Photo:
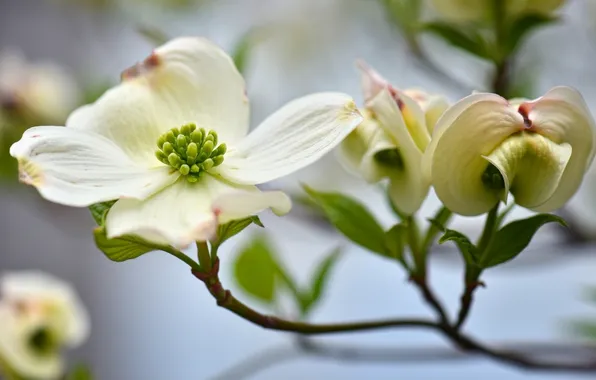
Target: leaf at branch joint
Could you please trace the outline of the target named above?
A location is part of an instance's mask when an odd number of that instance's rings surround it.
[[[545,26],[558,21],[558,18],[551,15],[541,14],[526,14],[513,22],[510,27],[507,40],[507,45],[508,53],[510,54],[514,53],[521,43],[527,36],[530,32],[539,27]]]
[[[234,263],[234,272],[235,278],[239,286],[248,294],[267,304],[272,304],[275,299],[276,278],[278,275],[278,266],[274,257],[274,250],[264,236],[257,236],[241,249]]]
[[[548,223],[554,222],[566,227],[566,223],[561,217],[551,214],[539,214],[529,218],[515,221],[506,225],[495,234],[487,250],[484,254],[480,262],[480,267],[487,268],[502,264],[514,258],[526,248],[539,228]]]
[[[301,303],[302,314],[305,315],[311,311],[321,298],[326,289],[330,275],[340,256],[340,248],[336,248],[323,260],[319,264],[314,272],[311,281],[310,291],[306,294]]]
[[[110,201],[93,204],[89,207],[92,216],[98,226],[104,226],[104,220],[105,216],[109,210],[114,204],[117,201],[113,200],[115,201]]]
[[[407,226],[399,222],[386,232],[385,237],[385,243],[386,247],[385,252],[385,256],[402,261],[403,257],[404,249],[407,242],[408,237],[408,233]]]
[[[439,240],[439,244],[443,244],[443,243],[448,241],[452,241],[456,244],[466,263],[469,264],[477,265],[477,249],[467,236],[455,230],[447,229],[444,234]]]
[[[305,190],[324,212],[326,216],[333,225],[348,238],[355,243],[364,247],[374,252],[385,255],[385,232],[370,212],[360,203],[354,199],[339,193],[329,193],[319,192],[307,186],[303,186]]]
[[[157,245],[134,236],[129,236],[127,235],[112,239],[107,239],[105,227],[101,226],[94,229],[94,237],[96,245],[110,260],[120,262],[130,260],[152,251],[161,250],[161,246]]]
[[[464,29],[460,26],[455,26],[447,23],[439,22],[426,23],[423,27],[423,31],[425,31],[437,35],[449,43],[481,58],[489,59],[490,55],[485,42],[481,35],[474,30],[468,29]]]
[[[227,240],[236,235],[252,224],[254,224],[260,227],[264,227],[258,216],[251,216],[246,218],[235,220],[229,222],[218,226],[217,235],[217,239],[212,243],[218,246],[222,244]]]

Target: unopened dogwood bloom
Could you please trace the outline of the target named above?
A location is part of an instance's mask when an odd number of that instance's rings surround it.
[[[46,379],[57,379],[63,373],[63,349],[81,344],[89,335],[89,323],[88,316],[74,291],[69,285],[54,277],[40,272],[16,272],[3,275],[0,279],[0,360],[23,378]]]
[[[532,101],[520,99],[509,101],[495,94],[479,93],[471,95],[461,100],[444,113],[436,126],[431,143],[424,157],[424,173],[430,177],[437,194],[446,207],[459,214],[472,216],[486,213],[501,200],[506,201],[510,191],[518,205],[540,212],[552,211],[564,205],[578,189],[596,151],[596,130],[595,123],[581,95],[574,89],[567,87],[555,87],[543,96]]]
[[[75,109],[80,98],[80,92],[73,78],[61,67],[52,63],[32,63],[27,61],[21,52],[14,50],[8,50],[0,53],[0,119],[9,124],[14,117],[20,122],[64,123],[70,112]]]
[[[147,59],[123,72],[121,84],[109,90],[93,104],[80,108],[69,117],[65,128],[46,126],[31,128],[11,148],[11,155],[19,160],[22,181],[37,187],[43,197],[51,201],[72,206],[88,206],[94,203],[118,199],[105,218],[108,238],[134,234],[155,242],[183,247],[197,240],[210,239],[219,223],[249,216],[270,207],[278,215],[289,212],[291,205],[289,197],[281,192],[261,192],[255,185],[282,177],[314,162],[333,148],[361,122],[362,118],[350,96],[338,93],[318,93],[294,100],[269,117],[249,135],[249,106],[244,81],[229,56],[209,41],[199,38],[186,37],[175,39],[158,48]]]
[[[494,0],[432,0],[432,5],[443,18],[457,22],[484,22],[493,18]],[[566,0],[498,0],[504,2],[505,12],[507,17],[517,17],[523,14],[536,14],[547,15],[554,12],[564,4]]]
[[[362,70],[362,84],[365,100],[364,121],[343,141],[338,150],[340,160],[347,169],[360,175],[366,180],[373,183],[385,178],[389,179],[389,194],[394,205],[403,213],[410,214],[419,209],[429,190],[429,183],[421,174],[422,156],[430,140],[430,134],[438,118],[448,106],[446,99],[440,96],[430,95],[418,89],[400,90],[393,87],[375,71],[361,61],[359,65]]]

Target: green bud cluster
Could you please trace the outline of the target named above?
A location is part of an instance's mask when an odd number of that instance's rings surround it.
[[[482,175],[482,181],[489,189],[494,190],[501,190],[505,188],[505,184],[503,176],[500,172],[493,164],[489,164],[485,170]]]
[[[207,131],[203,128],[197,128],[195,124],[188,124],[178,128],[174,128],[160,136],[157,142],[158,149],[155,156],[163,163],[179,171],[190,182],[197,182],[204,173],[223,162],[227,148],[225,143],[218,144],[218,137],[216,132],[211,130]]]

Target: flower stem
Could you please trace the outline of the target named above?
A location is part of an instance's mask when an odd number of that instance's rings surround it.
[[[206,242],[202,241],[196,241],[198,260],[202,269],[202,271],[206,273],[212,271],[212,259],[209,248]]]
[[[234,297],[230,291],[224,288],[218,277],[219,265],[217,258],[209,274],[202,271],[193,271],[193,275],[205,283],[207,289],[217,302],[218,306],[225,308],[233,313],[246,320],[264,328],[273,330],[294,332],[304,334],[321,334],[330,333],[351,332],[396,327],[415,327],[430,328],[437,329],[436,325],[433,321],[420,319],[391,319],[350,323],[330,324],[313,324],[304,322],[292,321],[283,319],[270,315],[262,314],[246,305]]]
[[[201,267],[193,260],[185,254],[182,252],[169,246],[160,246],[159,249],[170,254],[175,257],[182,261],[188,265],[193,269],[191,270],[201,270]]]

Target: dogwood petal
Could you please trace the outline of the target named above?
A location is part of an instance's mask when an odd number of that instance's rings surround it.
[[[245,186],[236,190],[225,193],[217,197],[212,204],[212,208],[218,217],[218,222],[221,224],[226,223],[232,220],[245,218],[256,214],[266,209],[270,208],[276,215],[281,216],[287,214],[291,209],[292,205],[291,200],[288,195],[280,191],[261,191],[255,187],[252,188]]]
[[[215,130],[222,141],[230,144],[245,136],[248,129],[248,101],[246,97],[244,81],[228,55],[212,43],[202,38],[182,37],[173,40],[159,47],[144,61],[123,72],[121,84],[109,90],[92,105],[85,106],[74,112],[67,122],[67,126],[97,132],[112,140],[134,159],[152,163],[157,162],[154,156],[155,144],[160,135],[170,129],[194,122],[200,127]]]
[[[482,181],[482,176],[489,163],[481,156],[487,156],[510,135],[524,128],[524,121],[521,115],[509,107],[503,98],[486,94],[476,94],[465,98],[450,109],[441,117],[435,130],[432,141],[425,155],[425,162],[430,161],[430,169],[425,169],[432,174],[432,182],[437,195],[446,207],[456,213],[469,216],[482,214],[490,210],[498,200],[500,194],[486,187]]]
[[[572,148],[568,143],[557,144],[538,134],[532,133],[514,134],[498,146],[486,159],[498,169],[504,179],[504,187],[502,196],[505,200],[510,189],[515,198],[515,203],[521,206],[532,209],[543,204],[553,195],[560,183],[561,178],[572,154]]]
[[[337,93],[319,93],[303,97],[290,102],[268,118],[242,141],[227,153],[223,164],[218,167],[220,175],[234,183],[247,184],[259,184],[287,175],[316,161],[340,143],[363,119],[349,95]]]
[[[401,170],[392,170],[390,174],[390,195],[394,203],[402,212],[410,214],[419,209],[427,195],[430,185],[430,180],[422,175],[421,168],[424,149],[423,151],[412,136],[412,130],[420,137],[419,141],[424,145],[428,135],[424,121],[417,121],[418,125],[408,129],[402,113],[389,90],[385,89],[378,94],[369,104],[386,132],[392,135],[397,146],[403,166]],[[409,97],[404,96],[400,99],[406,100],[406,107],[415,110],[420,110],[419,106]],[[418,120],[424,117],[416,112]]]
[[[152,168],[143,167],[134,162],[111,141],[100,135],[89,132],[61,127],[44,126],[31,128],[25,132],[20,140],[11,146],[10,155],[18,159],[21,181],[36,187],[44,198],[53,202],[71,206],[88,206],[94,203],[125,197],[142,199],[147,197],[176,180],[178,174],[171,174],[168,168],[164,166]]]
[[[383,131],[378,124],[369,114],[366,110],[362,111],[364,118],[363,122],[346,137],[338,147],[337,152],[337,157],[339,162],[347,171],[355,175],[360,176],[364,174],[361,170],[361,165],[363,158],[369,149],[370,144],[376,134]]]
[[[403,170],[403,157],[396,144],[395,140],[389,135],[381,127],[377,127],[368,144],[368,149],[362,157],[359,167],[359,172],[364,179],[370,183],[376,182],[391,175],[395,171],[399,171]],[[390,153],[393,158],[389,160],[383,160],[379,155],[384,153]]]
[[[535,209],[539,211],[551,211],[564,205],[575,193],[583,180],[584,175],[593,161],[596,150],[596,124],[581,94],[572,88],[566,87],[556,87],[534,102],[529,103],[530,110],[529,117],[536,132],[545,136],[556,143],[565,142],[569,143],[573,149],[573,153],[566,167],[557,190],[548,201]]]
[[[224,223],[230,220],[249,216],[270,207],[278,214],[287,213],[291,206],[289,198],[281,192],[261,192],[254,186],[236,186],[210,175],[206,175],[194,184],[182,179],[162,191],[143,201],[131,199],[120,199],[109,211],[106,220],[107,234],[109,238],[132,234],[159,244],[170,244],[182,249],[195,241],[206,241],[214,236],[218,223]]]

